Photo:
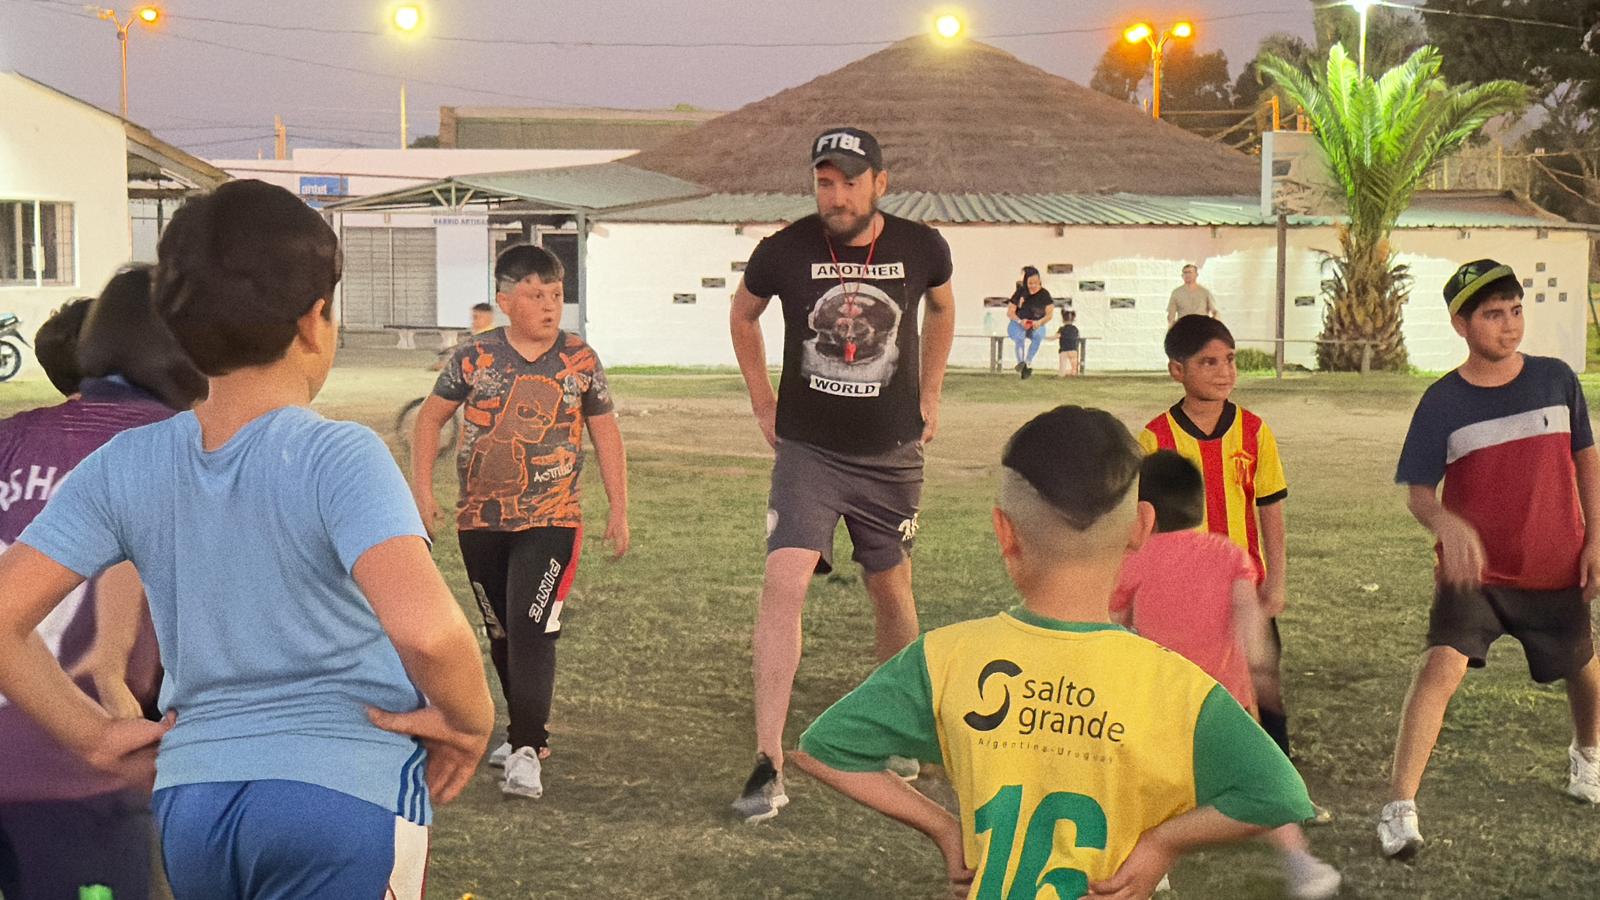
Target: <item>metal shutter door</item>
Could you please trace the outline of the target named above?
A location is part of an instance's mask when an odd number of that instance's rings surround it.
[[[348,326],[377,327],[389,323],[391,266],[388,228],[351,227],[344,230],[344,268],[342,280],[343,297],[342,320]]]
[[[421,326],[437,325],[437,238],[434,228],[391,228],[393,273],[392,280],[392,313],[391,324]]]

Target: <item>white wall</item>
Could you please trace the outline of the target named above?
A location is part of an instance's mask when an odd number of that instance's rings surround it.
[[[771,226],[746,227],[741,235],[730,225],[662,225],[605,222],[588,235],[587,337],[607,365],[735,365],[728,329],[729,302],[743,274],[733,270],[733,263],[746,261],[760,238],[777,230]],[[762,319],[769,363],[782,361],[782,319],[779,303],[771,303]],[[674,294],[695,294],[693,304],[674,303]],[[704,278],[723,278],[724,287],[702,287]]]
[[[22,319],[22,331],[29,338],[53,309],[72,297],[98,293],[118,267],[129,261],[132,252],[128,205],[125,131],[119,120],[7,72],[0,76],[0,200],[34,200],[73,203],[76,283],[70,285],[46,287],[0,287],[0,311],[12,311]],[[20,377],[43,377],[30,354]]]
[[[952,365],[982,367],[989,361],[985,324],[1004,333],[1004,309],[985,309],[984,297],[1011,294],[1021,266],[1072,263],[1072,274],[1043,275],[1046,287],[1057,297],[1072,297],[1080,333],[1089,338],[1088,361],[1093,370],[1159,370],[1166,366],[1161,344],[1166,325],[1166,303],[1186,261],[1200,265],[1200,282],[1211,289],[1239,345],[1271,352],[1275,318],[1276,232],[1271,227],[1068,227],[972,225],[940,228],[953,250],[959,336],[953,349]],[[728,225],[604,224],[589,239],[589,334],[608,362],[619,364],[733,365],[726,327],[727,303],[739,277],[729,263],[746,259],[758,239],[774,226],[746,227],[741,235]],[[1460,263],[1490,255],[1536,281],[1527,291],[1528,330],[1523,347],[1530,353],[1559,356],[1580,371],[1584,365],[1588,245],[1582,232],[1550,231],[1541,240],[1532,229],[1415,229],[1396,232],[1395,245],[1416,278],[1403,324],[1413,366],[1436,371],[1451,369],[1463,359],[1463,345],[1450,327],[1440,289]],[[1337,248],[1333,228],[1304,228],[1289,231],[1285,338],[1306,342],[1320,334],[1322,318],[1320,250]],[[780,360],[782,323],[774,304],[764,319],[769,360]],[[1289,362],[1314,367],[1314,344],[1288,343]],[[1056,357],[1053,326],[1035,364],[1053,369]],[[697,293],[694,305],[672,304],[673,293]],[[702,277],[725,277],[725,288],[701,288]],[[1133,309],[1111,309],[1112,298],[1132,298]],[[1082,291],[1082,281],[1104,281],[1105,291]],[[1295,297],[1315,297],[1311,306],[1295,306]]]

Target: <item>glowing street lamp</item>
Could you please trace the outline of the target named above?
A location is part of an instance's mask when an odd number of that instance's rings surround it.
[[[1161,74],[1164,46],[1171,38],[1186,39],[1193,37],[1194,27],[1190,22],[1180,21],[1168,29],[1157,34],[1151,26],[1143,22],[1137,23],[1125,30],[1123,36],[1128,43],[1135,44],[1141,41],[1145,42],[1150,48],[1152,56],[1152,114],[1154,118],[1160,119],[1161,87]]]
[[[414,37],[422,26],[422,8],[415,4],[401,4],[391,8],[390,25],[403,37]],[[409,132],[407,110],[406,81],[402,78],[400,88],[400,117],[401,149],[406,149],[409,144]]]
[[[122,118],[126,119],[128,115],[127,58],[127,44],[130,29],[137,24],[152,28],[162,19],[162,13],[158,7],[151,5],[142,5],[129,12],[125,21],[112,9],[102,8],[98,9],[98,17],[103,20],[111,21],[117,29],[120,50],[121,68],[121,89],[120,110]]]
[[[1364,77],[1366,57],[1368,12],[1375,3],[1375,0],[1348,0],[1350,6],[1357,11],[1359,19],[1359,36],[1358,73]]]

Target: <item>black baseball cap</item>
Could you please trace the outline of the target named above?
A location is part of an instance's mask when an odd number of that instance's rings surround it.
[[[884,169],[881,150],[875,137],[866,131],[851,127],[842,127],[826,130],[813,141],[811,163],[813,168],[825,162],[835,165],[848,177],[855,178],[870,168],[879,171]]]
[[[1447,281],[1443,290],[1443,294],[1451,315],[1456,315],[1471,298],[1480,294],[1490,294],[1503,292],[1521,294],[1520,283],[1511,267],[1491,259],[1481,259],[1462,265]]]
[[[1070,525],[1079,530],[1086,529],[1123,502],[1139,476],[1143,453],[1125,426],[1111,414],[1100,409],[1063,405],[1035,417],[1019,429],[1009,440],[1002,454],[1002,465],[1022,476]]]

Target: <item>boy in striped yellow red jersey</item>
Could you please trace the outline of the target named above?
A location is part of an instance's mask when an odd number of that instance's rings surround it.
[[[957,624],[925,633],[817,719],[789,757],[800,769],[850,797],[930,836],[942,852],[955,895],[979,898],[1088,897],[1121,900],[1148,897],[1179,856],[1200,845],[1243,839],[1313,814],[1304,786],[1287,759],[1226,690],[1186,659],[1109,622],[1108,605],[1123,557],[1150,533],[1154,512],[1137,498],[1138,446],[1121,423],[1104,411],[1064,406],[1033,419],[1013,436],[1004,452],[1001,486],[993,521],[1005,565],[1023,603],[997,616]],[[884,770],[892,754],[943,763],[959,799],[960,819]]]
[[[1254,673],[1260,723],[1288,755],[1290,750],[1287,720],[1279,676],[1281,645],[1276,619],[1286,602],[1286,558],[1283,502],[1289,493],[1275,437],[1263,419],[1229,400],[1237,381],[1234,336],[1220,320],[1194,314],[1179,318],[1168,331],[1164,343],[1171,377],[1184,386],[1184,399],[1148,423],[1137,439],[1147,454],[1163,449],[1176,451],[1200,468],[1205,484],[1204,520],[1199,529],[1222,535],[1246,551],[1255,570],[1256,582],[1268,621],[1271,661]]]

